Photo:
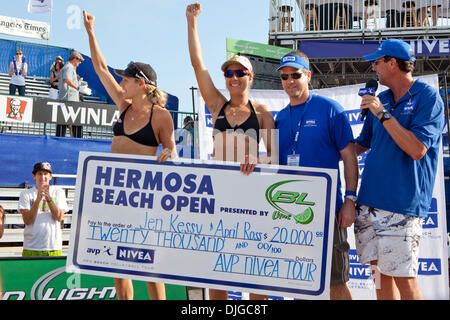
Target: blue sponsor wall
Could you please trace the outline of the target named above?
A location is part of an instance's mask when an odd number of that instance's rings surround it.
[[[13,134],[0,134],[0,144],[2,148],[0,155],[0,186],[23,186],[26,181],[30,186],[35,184],[32,178],[32,170],[33,166],[36,162],[47,161],[51,163],[54,174],[76,174],[77,170],[79,151],[100,152],[110,153],[111,141],[107,140],[69,138],[49,136],[37,136]],[[194,153],[193,147],[177,145],[177,152],[180,157],[193,158]],[[58,179],[58,184],[69,185],[75,185],[75,179]],[[160,145],[158,152],[162,149]]]

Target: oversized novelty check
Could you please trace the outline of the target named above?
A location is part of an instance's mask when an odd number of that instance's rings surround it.
[[[243,176],[236,164],[184,159],[159,164],[153,157],[81,152],[79,157],[73,217],[67,267],[68,271],[105,276],[258,293],[289,297],[325,299],[329,297],[329,287],[337,174],[337,170],[280,166],[258,166],[250,176]]]

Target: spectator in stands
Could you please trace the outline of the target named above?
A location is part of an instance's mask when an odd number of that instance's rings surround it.
[[[74,50],[71,53],[68,61],[60,71],[59,80],[59,100],[66,101],[80,102],[79,86],[79,82],[78,77],[76,71],[77,68],[84,60],[83,56],[78,52]],[[82,126],[70,125],[71,133],[72,137],[79,138],[83,138]],[[65,137],[67,125],[60,125],[58,124],[56,128],[56,136],[61,137]]]
[[[0,238],[2,238],[4,232],[5,218],[5,212],[4,208],[0,205]]]
[[[354,227],[356,248],[361,264],[372,264],[377,285],[377,298],[381,300],[403,299],[408,300],[423,299],[417,280],[419,268],[419,247],[423,220],[427,215],[431,201],[437,168],[442,132],[445,123],[443,102],[436,89],[421,81],[413,78],[414,63],[415,59],[411,45],[399,39],[389,39],[382,42],[375,53],[363,57],[372,64],[372,68],[376,73],[380,83],[388,88],[377,96],[366,95],[362,97],[361,108],[369,111],[360,134],[356,141],[356,150],[358,154],[371,150],[366,159],[357,201],[357,216]]]
[[[55,60],[50,71],[51,75],[50,80],[51,87],[49,93],[49,98],[52,99],[57,100],[59,97],[59,80],[60,72],[64,66],[64,61],[62,57],[58,56]]]
[[[187,134],[182,134],[183,138],[183,144],[191,146],[194,145],[194,121],[191,116],[186,116],[183,122],[183,129],[186,133]]]
[[[61,224],[68,209],[65,193],[62,189],[49,185],[52,178],[52,168],[49,162],[40,162],[35,164],[32,172],[32,176],[36,183],[34,188],[22,191],[20,195],[18,207],[25,223],[23,256],[62,256],[62,239]]]
[[[149,64],[137,62],[130,62],[125,70],[115,70],[116,74],[123,78],[119,85],[109,71],[108,66],[98,45],[94,30],[95,17],[83,11],[84,23],[88,35],[92,60],[95,70],[107,92],[112,98],[121,113],[120,117],[114,126],[114,136],[111,146],[111,152],[116,153],[146,155],[155,156],[159,145],[162,144],[163,148],[157,158],[160,162],[176,157],[173,120],[169,112],[165,107],[168,95],[157,87],[157,77],[155,72]],[[131,279],[114,279],[118,300],[133,300],[133,287]],[[147,285],[151,300],[165,300],[165,287],[163,283],[149,283]]]
[[[26,88],[25,78],[27,75],[28,70],[28,66],[21,50],[17,50],[13,59],[10,63],[9,70],[9,75],[11,78],[9,88],[9,95],[15,95],[17,90],[20,96],[24,96]]]

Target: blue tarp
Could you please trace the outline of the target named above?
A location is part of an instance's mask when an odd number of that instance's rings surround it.
[[[23,186],[26,181],[30,186],[35,184],[31,174],[34,163],[43,161],[47,161],[51,163],[54,174],[76,174],[77,170],[79,151],[102,152],[110,153],[111,141],[107,140],[67,138],[63,137],[22,135],[16,134],[0,134],[0,145],[2,148],[0,155],[0,186]],[[177,144],[177,150],[179,157],[186,157],[193,158],[194,154],[193,147]],[[58,179],[58,184],[69,185],[75,185],[75,179]],[[163,149],[160,144],[157,154]]]
[[[7,186],[22,186],[26,180],[30,185],[34,185],[31,172],[34,164],[41,161],[47,161],[51,163],[54,173],[61,174],[74,174],[77,170],[78,156],[80,151],[110,152],[111,141],[105,140],[83,139],[78,139],[48,136],[33,136],[13,134],[0,134],[0,144],[2,148],[0,155],[0,185]],[[74,184],[73,180],[67,184]]]

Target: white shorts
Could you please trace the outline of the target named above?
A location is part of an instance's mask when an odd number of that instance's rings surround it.
[[[399,277],[416,277],[418,272],[419,265],[418,261],[419,243],[422,232],[422,228],[423,218],[406,215],[367,207],[368,206],[357,207],[357,217],[354,225],[355,241],[356,248],[361,264],[366,264],[377,259],[378,271],[385,275]]]

